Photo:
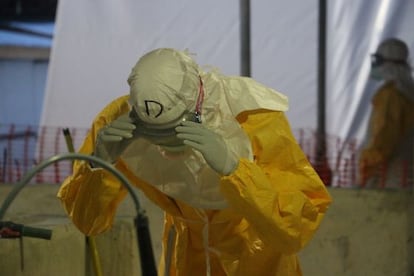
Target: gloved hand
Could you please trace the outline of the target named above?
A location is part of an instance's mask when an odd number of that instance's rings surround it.
[[[125,149],[132,141],[133,133],[136,127],[131,119],[128,113],[119,117],[106,126],[101,129],[98,134],[95,149],[94,155],[108,162],[113,163],[122,153]]]
[[[220,174],[225,175],[231,174],[238,166],[238,158],[228,150],[228,148],[221,136],[206,128],[202,124],[189,121],[183,121],[180,126],[176,127],[177,134],[177,138],[182,139],[184,144],[189,146],[199,151],[203,156],[210,167]]]

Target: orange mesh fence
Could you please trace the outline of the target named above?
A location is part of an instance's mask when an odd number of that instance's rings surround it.
[[[68,151],[62,128],[57,127],[8,125],[0,125],[0,148],[2,152],[0,174],[0,183],[14,183],[19,181],[27,171],[41,162],[57,154],[67,153]],[[61,183],[66,176],[70,175],[71,171],[71,161],[61,161],[46,168],[40,172],[32,179],[31,183]],[[80,146],[88,131],[87,129],[73,128],[70,131],[75,149]]]
[[[27,171],[41,162],[55,155],[69,152],[65,139],[62,128],[58,127],[42,126],[0,125],[0,147],[2,151],[0,173],[0,183],[17,183]],[[322,180],[329,179],[329,183],[325,182],[325,184],[336,187],[369,187],[366,181],[359,181],[357,161],[358,157],[359,141],[352,139],[346,141],[333,135],[327,135],[325,139],[326,149],[323,164],[320,164],[321,160],[316,153],[318,140],[315,131],[310,129],[297,129],[293,131],[300,146],[313,166],[318,169],[323,165],[326,170],[317,170]],[[392,182],[387,175],[387,169],[385,165],[378,169],[376,188],[398,187],[403,188],[412,186],[411,165],[403,160],[400,167],[394,170]],[[30,182],[34,183],[61,183],[71,172],[71,161],[61,161],[50,166],[37,174]],[[69,128],[75,151],[79,148],[89,129],[75,128]]]

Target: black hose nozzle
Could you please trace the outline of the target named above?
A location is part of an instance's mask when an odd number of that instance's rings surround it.
[[[38,228],[25,226],[22,224],[17,224],[10,221],[0,221],[0,238],[18,238],[24,236],[28,237],[45,239],[50,240],[52,235],[52,231],[48,229]]]

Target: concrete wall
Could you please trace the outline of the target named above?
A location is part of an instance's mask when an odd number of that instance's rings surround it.
[[[413,219],[413,198],[410,191],[330,189],[334,201],[318,232],[308,246],[299,254],[304,274],[314,276],[348,275],[356,276],[360,275],[391,276],[412,275],[414,271]],[[7,211],[5,218],[23,224],[53,229],[53,235],[51,241],[28,238],[23,238],[24,258],[24,268],[22,272],[19,244],[19,240],[0,239],[0,275],[32,275],[36,276],[55,275],[94,275],[92,264],[84,236],[72,226],[65,216],[56,196],[58,185],[32,185],[23,189]],[[140,275],[139,257],[132,219],[136,216],[133,203],[128,196],[119,208],[116,222],[112,230],[95,238],[99,252],[104,275]],[[155,255],[159,256],[161,250],[160,239],[162,228],[162,212],[141,196],[141,203],[146,210],[149,217],[151,234]],[[0,201],[3,202],[11,187],[7,185],[0,185]]]
[[[407,191],[372,190],[330,189],[334,202],[328,212],[326,217],[314,238],[310,243],[300,254],[305,275],[324,275],[375,276],[400,276],[413,275],[414,271],[413,236],[414,232],[412,225],[414,221],[413,212],[412,193]]]

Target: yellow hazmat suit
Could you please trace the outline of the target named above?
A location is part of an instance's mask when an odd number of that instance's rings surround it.
[[[324,185],[311,166],[292,135],[289,124],[283,112],[287,107],[286,97],[248,78],[223,76],[215,72],[206,73],[196,69],[204,85],[203,124],[223,136],[231,151],[239,156],[238,165],[229,175],[221,175],[211,169],[201,155],[193,149],[187,151],[181,157],[171,158],[158,146],[144,139],[136,139],[116,161],[115,166],[128,177],[130,181],[165,212],[163,243],[163,253],[160,260],[159,275],[164,275],[166,269],[170,275],[302,275],[296,254],[307,244],[317,229],[331,201],[330,197]],[[108,171],[92,167],[86,161],[75,161],[73,175],[65,180],[58,194],[68,214],[78,228],[87,235],[96,235],[110,228],[118,206],[128,192]],[[93,154],[99,130],[120,116],[131,111],[132,99],[139,98],[145,88],[140,87],[137,98],[132,89],[131,95],[118,98],[102,110],[93,123],[91,130],[80,149],[80,153]],[[173,56],[181,61],[179,68],[184,68],[182,54],[172,50]],[[164,53],[171,50],[160,49],[158,53]],[[168,90],[174,90],[174,84],[168,86]],[[169,236],[174,238],[168,243]]]

